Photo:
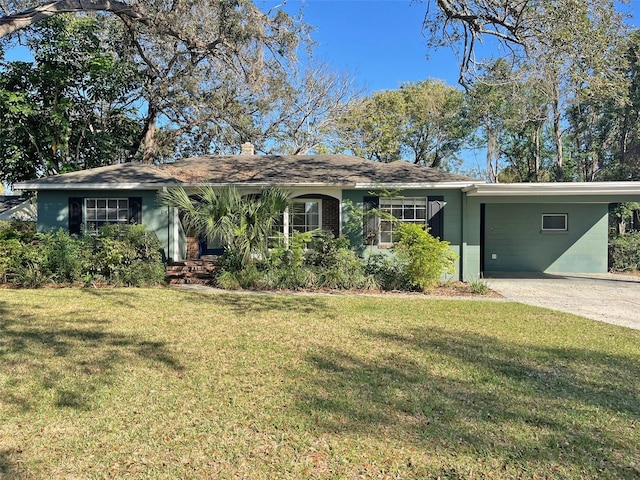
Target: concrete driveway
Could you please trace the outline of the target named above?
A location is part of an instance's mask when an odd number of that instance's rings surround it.
[[[612,274],[543,274],[493,273],[485,280],[489,287],[502,295],[508,300],[570,313],[591,319],[628,327],[640,330],[640,276]]]

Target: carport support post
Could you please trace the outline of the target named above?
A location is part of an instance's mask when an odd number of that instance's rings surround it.
[[[480,270],[481,261],[480,254],[481,208],[479,200],[475,198],[469,198],[466,193],[463,193],[462,208],[462,223],[461,227],[462,231],[461,259],[460,266],[461,270],[460,274],[462,281],[468,281],[480,278],[481,271]]]

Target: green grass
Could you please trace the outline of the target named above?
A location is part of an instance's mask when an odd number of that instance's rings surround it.
[[[640,333],[547,310],[506,303],[408,298],[209,294],[160,289],[44,290],[0,290],[0,479],[89,478],[245,478],[249,479],[366,478],[634,478],[640,477]]]

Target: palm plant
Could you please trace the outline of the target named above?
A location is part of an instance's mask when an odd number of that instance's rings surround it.
[[[161,204],[177,208],[182,215],[183,224],[187,231],[194,235],[203,237],[209,242],[219,239],[227,251],[239,259],[241,268],[251,262],[253,258],[266,256],[268,239],[272,234],[277,221],[289,205],[289,193],[277,187],[264,188],[258,195],[241,196],[235,186],[231,185],[218,189],[208,186],[200,186],[190,196],[183,187],[171,188],[159,194]]]

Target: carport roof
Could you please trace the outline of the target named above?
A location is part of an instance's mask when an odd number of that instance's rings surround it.
[[[497,184],[475,183],[462,189],[469,196],[506,196],[510,197],[519,196],[564,196],[587,195],[640,195],[640,182],[559,182],[555,183],[523,183]]]

